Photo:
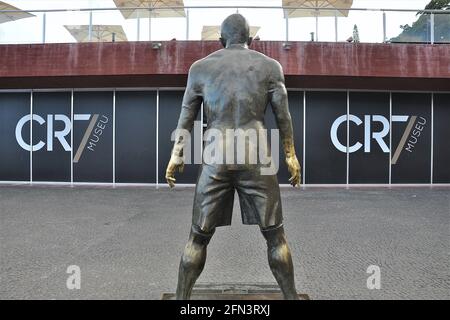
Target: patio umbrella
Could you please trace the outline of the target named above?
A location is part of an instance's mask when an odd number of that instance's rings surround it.
[[[17,20],[25,18],[33,17],[34,15],[25,11],[23,11],[17,8],[2,1],[0,1],[0,23],[3,23]],[[2,12],[2,10],[20,10],[17,12]]]
[[[343,16],[347,17],[349,13],[349,9],[353,5],[353,0],[282,0],[282,7],[312,8],[310,10],[304,9],[285,9],[285,18],[308,17],[316,17],[316,39],[318,39],[318,17]]]
[[[187,17],[185,13],[184,8],[174,9],[163,9],[161,8],[174,7],[184,7],[184,3],[183,0],[113,0],[116,5],[120,10],[121,14],[126,19],[145,18],[149,18],[149,40],[151,40],[151,18],[183,17]],[[121,9],[120,8],[125,8],[128,7],[135,7],[140,9],[131,10]]]
[[[92,39],[91,41],[104,42],[123,41],[127,41],[126,35],[121,25],[92,25],[92,31],[91,35]],[[64,26],[77,41],[78,42],[90,42],[89,37],[89,25],[66,25]]]
[[[217,41],[220,37],[220,26],[203,26],[202,30],[201,39],[206,41],[213,40]],[[261,27],[255,26],[250,26],[250,36],[254,38],[256,35],[260,28]]]

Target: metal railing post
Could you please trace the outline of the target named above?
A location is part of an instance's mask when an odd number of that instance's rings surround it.
[[[91,10],[89,13],[89,22],[88,35],[88,39],[90,43],[92,40],[92,28],[93,24],[92,26],[93,18],[93,13]]]
[[[189,19],[189,9],[186,9],[186,40],[189,40],[189,22],[190,24]]]
[[[334,14],[335,12],[335,42],[338,42],[338,19],[337,10],[335,10]]]
[[[434,44],[435,40],[435,35],[434,24],[435,26],[434,19],[434,13],[431,13],[430,20],[430,38],[431,44]]]
[[[136,18],[137,22],[137,41],[141,40],[140,39],[140,12],[141,11],[137,10],[137,20]]]
[[[316,41],[319,41],[318,25],[318,15],[316,15]]]
[[[381,42],[385,43],[386,41],[386,13],[384,10],[382,15],[383,19],[383,41]]]
[[[42,33],[42,43],[45,43],[46,41],[46,14],[44,11],[43,16]]]
[[[151,37],[152,25],[152,17],[151,19],[152,14],[152,10],[149,6],[149,41],[151,41]]]
[[[285,9],[285,32],[286,42],[290,41],[289,40],[289,22],[288,13]]]

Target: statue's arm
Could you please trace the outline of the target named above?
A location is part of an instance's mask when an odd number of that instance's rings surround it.
[[[297,159],[294,145],[293,130],[291,116],[289,111],[287,91],[285,85],[284,77],[281,65],[274,60],[272,66],[270,73],[270,78],[269,93],[270,101],[277,125],[280,131],[280,136],[286,158],[286,163],[291,174],[290,183],[294,186],[299,185],[300,181],[300,165]]]
[[[183,152],[186,142],[184,139],[185,135],[183,131],[191,131],[195,120],[200,109],[202,101],[201,88],[199,81],[199,75],[194,63],[191,67],[188,76],[187,84],[182,103],[182,106],[178,122],[174,145],[171,156],[166,171],[166,179],[170,187],[174,187],[176,182],[175,175],[176,171],[182,172],[184,167]]]
[[[177,127],[177,130],[184,130],[191,131],[195,120],[201,107],[202,100],[201,87],[199,81],[198,66],[195,64],[193,64],[189,71],[187,84],[182,103],[182,105]],[[180,156],[182,155],[182,148],[184,147],[183,134],[177,134],[176,137],[173,150],[173,154]]]
[[[287,91],[285,85],[284,77],[281,65],[275,61],[272,66],[271,70],[269,94],[270,96],[270,101],[277,125],[280,131],[280,135],[286,157],[288,157],[295,154],[293,135],[293,130],[291,116],[289,111]]]

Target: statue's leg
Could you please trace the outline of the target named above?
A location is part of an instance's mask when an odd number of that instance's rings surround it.
[[[267,228],[261,230],[267,242],[268,250],[268,259],[271,270],[277,282],[280,287],[285,299],[290,300],[298,300],[298,296],[296,291],[294,279],[294,270],[290,250],[286,240],[283,226],[281,224],[280,226]]]
[[[204,267],[206,259],[207,246],[215,230],[207,232],[204,231],[194,224],[191,229],[191,233],[180,262],[176,298],[178,300],[186,300],[190,298],[191,292],[194,285],[201,273]]]

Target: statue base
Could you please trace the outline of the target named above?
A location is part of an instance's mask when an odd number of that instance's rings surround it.
[[[205,284],[199,284],[195,286],[191,295],[191,300],[283,300],[283,297],[277,284],[230,284],[232,283],[224,284]],[[175,293],[163,293],[161,300],[175,300]],[[298,294],[299,300],[310,300],[309,296],[306,294]]]

